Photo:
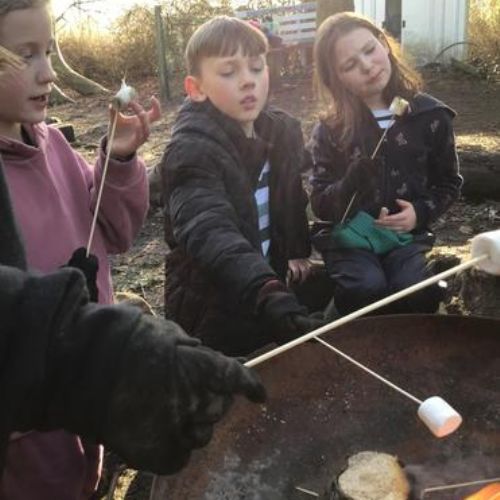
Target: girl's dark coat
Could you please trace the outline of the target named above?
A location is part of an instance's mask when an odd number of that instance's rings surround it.
[[[412,202],[418,219],[414,233],[424,233],[433,221],[443,214],[458,197],[462,182],[456,150],[452,122],[455,113],[443,103],[426,94],[418,94],[410,103],[410,112],[397,120],[388,131],[386,138],[377,155],[380,166],[378,177],[378,186],[373,196],[366,198],[358,197],[350,213],[354,215],[358,209],[364,210],[377,217],[382,206],[387,207],[391,213],[400,211],[395,201],[398,198]],[[368,116],[366,126],[361,137],[348,148],[340,148],[336,140],[336,125],[322,122],[316,126],[310,143],[314,166],[313,171],[311,204],[316,215],[321,219],[335,224],[340,222],[353,193],[345,189],[343,178],[351,161],[360,156],[370,157],[382,132],[372,116]]]

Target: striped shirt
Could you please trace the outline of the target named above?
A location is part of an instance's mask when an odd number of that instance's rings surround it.
[[[269,161],[266,161],[260,175],[254,196],[256,201],[258,212],[258,222],[261,244],[262,253],[266,258],[268,255],[270,244],[270,224],[269,201],[269,176],[270,168]]]
[[[387,128],[392,124],[393,116],[390,110],[388,109],[381,109],[377,110],[372,110],[372,112],[377,122],[377,123],[381,129],[385,129]]]

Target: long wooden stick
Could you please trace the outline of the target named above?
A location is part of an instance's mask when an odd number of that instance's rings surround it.
[[[345,353],[322,339],[318,337],[315,337],[315,340],[342,357],[374,377],[403,395],[420,405],[423,401],[419,399],[395,384],[389,381],[389,380],[375,372],[370,369]]]
[[[395,120],[393,115],[390,122],[386,128],[385,128],[383,133],[378,142],[370,158],[372,161],[376,155],[386,136],[389,129],[393,124]],[[345,211],[342,217],[340,224],[343,224],[349,213],[351,207],[354,202],[357,195],[357,191],[355,191],[351,198]]]
[[[299,486],[295,486],[295,490],[300,491],[298,492],[304,493],[313,497],[319,498],[319,494],[313,491]]]
[[[103,171],[97,199],[95,208],[89,237],[86,252],[86,256],[88,257],[90,253],[92,243],[96,225],[104,186],[110,158],[111,153],[111,149],[116,129],[118,117],[118,112],[117,110],[112,123],[111,131],[108,138],[107,145],[107,149]]]
[[[421,493],[420,499],[423,499],[427,493],[452,489],[488,484],[500,481],[500,476],[495,478],[487,479],[461,483],[439,486],[429,487],[424,489]]]
[[[378,142],[370,158],[372,161],[376,156],[376,155],[382,144],[388,132],[389,128],[391,128],[394,123],[395,120],[393,115],[390,122],[386,128],[385,128],[383,133]]]
[[[322,334],[332,330],[357,318],[400,299],[463,270],[471,267],[488,258],[489,254],[483,254],[420,282],[407,288],[366,306],[332,322],[308,333],[246,362],[244,366],[252,367],[257,365],[309,340],[317,337]]]

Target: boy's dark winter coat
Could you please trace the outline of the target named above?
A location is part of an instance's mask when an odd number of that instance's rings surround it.
[[[205,343],[230,354],[249,352],[271,340],[256,323],[255,308],[258,291],[267,281],[285,276],[288,259],[309,257],[310,246],[305,209],[307,202],[301,179],[301,170],[307,160],[304,153],[302,134],[299,123],[284,112],[268,108],[261,113],[254,124],[258,139],[247,139],[238,123],[220,112],[210,102],[196,103],[186,101],[181,109],[162,163],[163,184],[166,204],[166,240],[172,249],[166,260],[165,306],[167,316],[181,324],[189,334],[202,337]],[[269,262],[262,255],[258,229],[258,217],[254,194],[258,178],[266,157],[270,160],[270,203],[271,241]]]
[[[391,214],[400,210],[394,200],[398,198],[412,202],[418,219],[415,233],[425,232],[434,220],[444,213],[458,197],[462,179],[458,172],[458,160],[455,149],[455,141],[451,123],[455,113],[443,103],[426,94],[418,94],[410,103],[411,112],[397,119],[388,132],[385,140],[377,155],[382,167],[377,175],[378,188],[372,197],[357,197],[356,205],[350,211],[351,216],[359,210],[364,210],[377,217],[382,206],[387,207]],[[315,127],[311,142],[311,149],[314,160],[311,203],[315,214],[325,221],[340,222],[353,192],[345,189],[342,180],[350,162],[361,156],[370,157],[382,132],[376,123],[374,118],[370,116],[367,121],[364,136],[345,151],[340,148],[335,139],[335,125],[322,122]]]

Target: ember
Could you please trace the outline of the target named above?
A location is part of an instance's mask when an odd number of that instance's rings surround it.
[[[471,496],[467,496],[464,500],[500,500],[500,483],[493,483],[483,488]]]

